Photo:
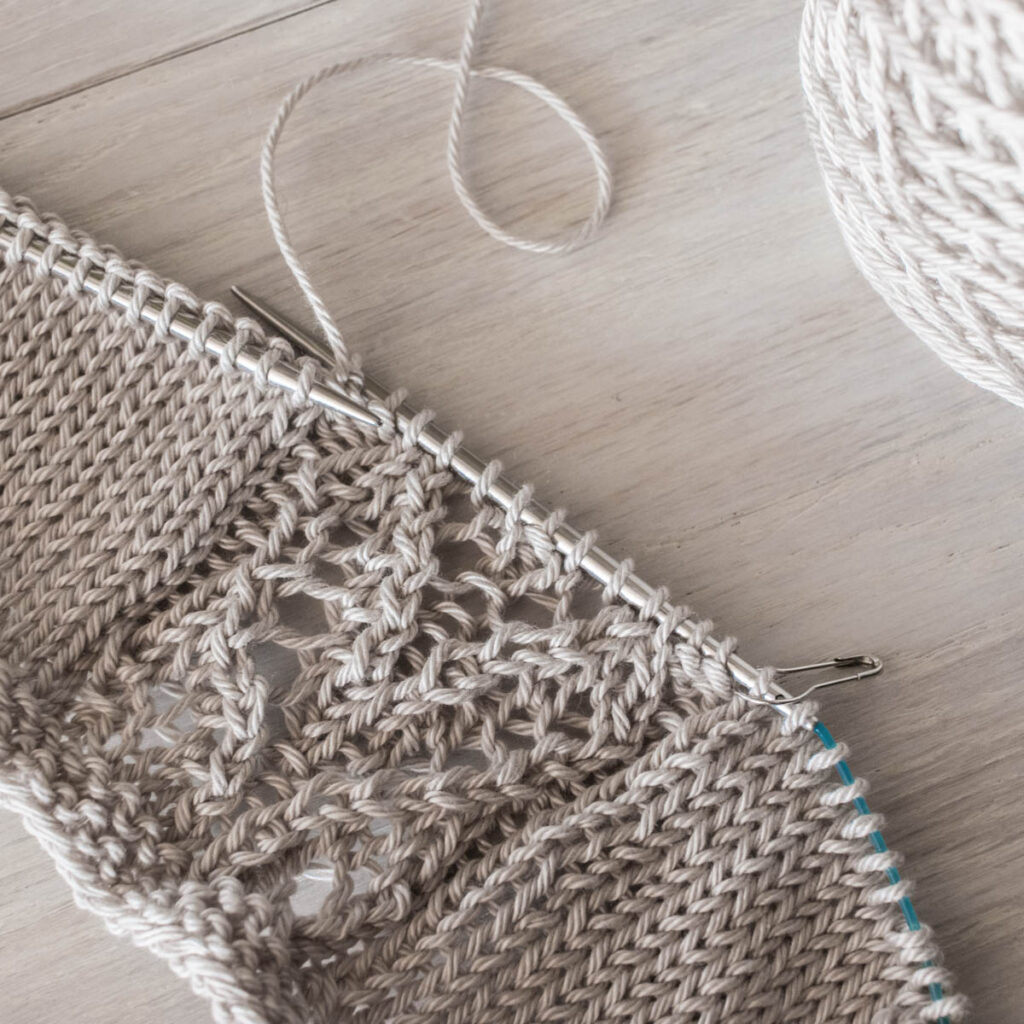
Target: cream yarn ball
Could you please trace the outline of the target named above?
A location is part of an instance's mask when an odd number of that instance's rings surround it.
[[[1024,407],[1024,3],[1005,0],[807,0],[801,40],[801,66],[814,143],[833,206],[849,248],[864,275],[904,321],[951,366],[974,383]]]

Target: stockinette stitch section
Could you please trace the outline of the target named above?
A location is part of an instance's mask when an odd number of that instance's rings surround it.
[[[917,1022],[939,1017],[920,966],[938,956],[928,931],[908,932],[896,903],[907,891],[884,878],[894,859],[867,840],[879,820],[854,808],[864,784],[838,785],[834,770],[845,748],[824,749],[807,724],[810,705],[789,720],[732,693],[725,672],[646,608],[637,612],[578,568],[591,538],[566,557],[551,540],[560,517],[529,527],[461,481],[408,432],[345,421],[268,384],[267,372],[290,348],[32,208],[0,192],[0,223],[19,229],[0,274],[0,794],[44,845],[82,905],[171,964],[228,1024],[512,1022]],[[186,345],[166,329],[178,311],[200,319],[199,340]],[[232,337],[219,364],[202,352],[202,338],[215,329]],[[264,353],[255,377],[232,366],[243,346]],[[84,274],[99,267],[110,287],[98,297],[83,291]],[[138,312],[155,297],[167,314],[154,328]],[[78,269],[69,282],[53,273],[54,260],[71,255]],[[109,295],[127,285],[135,298],[128,312],[111,304]],[[24,255],[34,238],[48,246],[41,263]]]

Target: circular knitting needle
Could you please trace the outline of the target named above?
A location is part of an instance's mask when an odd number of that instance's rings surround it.
[[[700,652],[706,657],[721,664],[750,700],[769,705],[784,716],[790,713],[787,705],[798,702],[812,690],[873,676],[882,672],[882,661],[870,655],[815,664],[819,667],[867,666],[870,670],[823,681],[796,697],[774,685],[766,692],[770,671],[758,670],[711,637],[704,636],[699,623],[688,617],[677,624],[674,631],[690,644],[700,637]],[[110,291],[103,270],[94,267],[81,277],[75,257],[63,254],[53,262],[52,273],[66,281],[77,279],[87,293],[107,297],[116,308],[139,315],[146,323],[165,328],[172,335],[191,344],[199,332],[200,320],[193,315],[179,312],[167,323],[162,302],[151,296],[139,307],[131,287],[124,284]],[[649,608],[658,591],[633,573],[623,573],[623,564],[599,548],[585,543],[585,534],[563,523],[550,532],[558,551],[576,558],[578,567],[603,587],[618,582],[617,597],[637,610]],[[381,418],[329,379],[320,379],[306,393],[309,401],[331,412],[370,426],[381,425]],[[236,297],[298,348],[323,363],[325,346],[244,290],[235,289]],[[450,456],[449,468],[472,486],[481,486],[489,463],[461,447]],[[504,476],[487,483],[486,497],[507,512],[514,505],[523,488]],[[265,373],[269,384],[293,392],[301,391],[302,383],[299,368],[281,359]],[[437,456],[448,443],[450,434],[431,422],[416,431],[416,442],[428,455]],[[541,527],[549,522],[552,512],[540,503],[532,501],[516,511],[522,522]],[[229,333],[215,330],[204,336],[203,346],[210,355],[221,357],[231,342]],[[243,349],[234,358],[234,367],[255,376],[261,372],[260,355]],[[46,262],[48,244],[37,236],[21,249],[26,259],[38,265]],[[367,375],[363,380],[362,391],[369,402],[384,402],[390,393],[383,385]],[[16,247],[19,231],[12,223],[0,226],[0,251]],[[405,403],[392,414],[398,428],[408,427],[418,412]],[[653,613],[660,622],[676,615],[675,607],[666,601]],[[811,670],[809,665],[775,671],[777,675]]]

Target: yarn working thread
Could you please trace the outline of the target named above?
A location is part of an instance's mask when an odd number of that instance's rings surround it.
[[[290,239],[279,205],[276,185],[275,158],[284,127],[301,99],[321,82],[375,63],[442,70],[455,75],[454,93],[449,119],[446,153],[447,166],[453,190],[471,219],[493,239],[511,247],[536,254],[565,254],[573,252],[589,240],[605,220],[612,201],[613,181],[608,159],[593,131],[563,98],[532,77],[504,67],[475,67],[485,0],[472,0],[457,61],[389,54],[367,55],[320,69],[297,84],[278,107],[262,148],[260,160],[261,193],[270,227],[280,253],[303,294],[335,358],[335,368],[343,378],[358,371],[335,320],[315,288],[306,269]],[[595,201],[590,216],[578,229],[562,237],[549,240],[524,238],[498,225],[482,208],[467,181],[463,164],[463,132],[469,86],[475,76],[510,84],[539,99],[560,117],[580,139],[592,160],[597,187]]]
[[[1019,406],[1024,406],[1024,6],[987,0],[808,0],[804,9],[800,55],[812,137],[833,208],[850,251],[863,274],[897,314],[951,367],[968,379]]]

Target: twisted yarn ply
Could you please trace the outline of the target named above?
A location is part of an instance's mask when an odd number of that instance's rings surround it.
[[[968,379],[1015,404],[1024,406],[1024,6],[1005,0],[808,0],[804,13],[800,60],[815,147],[835,213],[857,265],[888,304],[942,359]]]

